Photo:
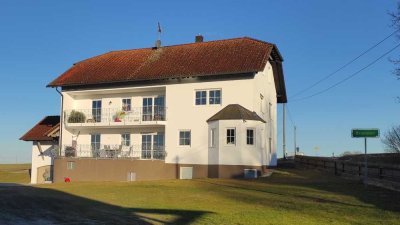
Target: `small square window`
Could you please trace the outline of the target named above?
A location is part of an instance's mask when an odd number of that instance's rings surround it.
[[[254,145],[254,129],[247,129],[246,141],[247,145]]]
[[[75,168],[75,162],[73,161],[68,161],[67,164],[67,170],[74,170]]]
[[[190,146],[191,144],[191,131],[180,131],[179,134],[179,145],[182,146]]]
[[[212,104],[221,104],[221,90],[210,90],[209,93],[209,102],[210,106]]]
[[[235,130],[234,128],[231,128],[227,129],[227,142],[225,143],[230,144],[234,145],[235,143]]]
[[[196,95],[195,104],[198,105],[206,105],[207,95],[207,91],[196,91]]]

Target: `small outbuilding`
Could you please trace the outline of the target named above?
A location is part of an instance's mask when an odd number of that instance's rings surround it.
[[[53,176],[53,160],[56,152],[57,152],[59,143],[60,121],[60,116],[47,116],[38,123],[25,134],[20,138],[20,140],[33,142],[32,149],[31,174],[31,183],[34,184],[52,182]]]

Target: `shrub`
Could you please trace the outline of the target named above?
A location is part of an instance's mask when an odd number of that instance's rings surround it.
[[[72,110],[68,118],[68,123],[84,123],[86,119],[86,115],[85,117],[84,113],[78,111]]]

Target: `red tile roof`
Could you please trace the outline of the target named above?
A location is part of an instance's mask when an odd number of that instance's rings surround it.
[[[69,86],[99,84],[132,81],[137,81],[152,80],[183,77],[246,73],[262,71],[271,55],[281,61],[283,61],[275,45],[247,37],[241,38],[169,46],[158,48],[148,48],[129,50],[114,51],[90,58],[77,63],[53,81],[47,85],[50,87],[61,86]]]
[[[48,134],[52,132],[55,129],[59,129],[60,117],[61,116],[48,116],[43,119],[20,138],[20,140],[29,141],[46,141],[53,140],[53,138],[48,136]]]

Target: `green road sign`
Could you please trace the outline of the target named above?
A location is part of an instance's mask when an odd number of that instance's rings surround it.
[[[375,138],[379,137],[380,134],[379,129],[352,129],[352,137],[355,138]]]

